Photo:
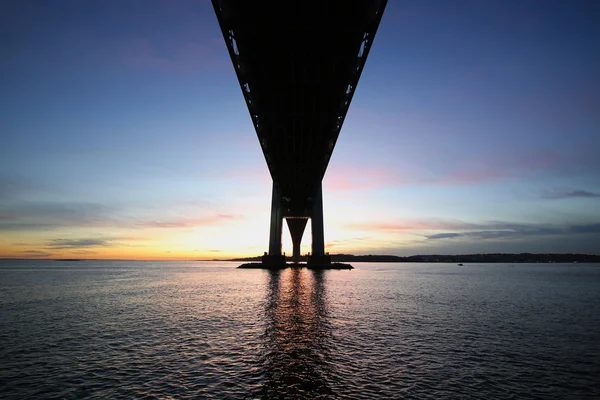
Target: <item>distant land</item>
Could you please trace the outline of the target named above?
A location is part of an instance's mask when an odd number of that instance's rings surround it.
[[[520,254],[506,253],[492,253],[490,254],[439,255],[417,255],[405,257],[390,255],[368,255],[334,254],[330,255],[332,262],[384,262],[389,263],[394,262],[459,263],[471,262],[472,263],[571,263],[575,262],[582,263],[600,263],[600,255],[574,254],[555,254],[551,253],[545,254],[519,253]],[[241,258],[222,260],[212,260],[215,261],[260,261],[262,256]],[[306,261],[306,257],[302,257],[301,261]],[[287,256],[287,260],[291,261],[291,257]]]

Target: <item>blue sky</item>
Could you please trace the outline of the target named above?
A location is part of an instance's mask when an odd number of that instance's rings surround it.
[[[0,68],[0,250],[0,256],[122,258],[211,258],[260,254],[267,249],[271,180],[212,7],[209,1],[4,1],[0,6],[0,45],[4,56]],[[389,1],[324,180],[325,231],[327,252],[360,254],[379,253],[403,255],[442,253],[513,252],[600,252],[600,44],[600,4],[594,1]],[[310,251],[310,229],[303,240],[303,251]],[[284,234],[284,250],[291,252],[291,240]]]

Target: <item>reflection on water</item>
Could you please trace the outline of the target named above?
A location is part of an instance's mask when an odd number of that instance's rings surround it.
[[[332,364],[329,360],[329,352],[332,348],[331,339],[331,330],[328,317],[323,271],[317,271],[295,268],[282,271],[270,271],[267,296],[265,304],[265,317],[266,327],[263,340],[264,346],[262,361],[265,385],[261,394],[265,398],[284,397],[292,397],[323,398],[332,393],[330,379],[333,373]]]

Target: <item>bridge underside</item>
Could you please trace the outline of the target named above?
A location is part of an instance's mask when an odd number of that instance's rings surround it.
[[[312,219],[313,241],[313,256],[324,255],[321,183],[385,7],[386,0],[340,0],[318,1],[311,0],[274,2],[230,0],[213,0],[213,5],[223,34],[261,147],[273,181],[273,192],[270,255],[281,256],[280,232],[283,218],[287,218],[295,249],[296,238],[301,239],[306,222],[289,222],[296,219]]]

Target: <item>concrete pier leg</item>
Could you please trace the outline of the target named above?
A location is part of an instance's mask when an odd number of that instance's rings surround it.
[[[269,254],[271,256],[281,256],[282,240],[282,222],[283,224],[282,210],[279,199],[276,192],[275,183],[273,183],[272,194],[271,216],[270,227]]]
[[[307,224],[308,218],[286,218],[293,244],[293,263],[299,263],[301,254],[300,253],[301,242],[304,231]]]
[[[324,238],[323,206],[322,195],[322,185],[320,182],[314,198],[311,216],[312,240],[312,254],[308,261],[309,263],[318,264],[329,264],[330,262],[329,257],[325,255]]]
[[[322,190],[322,184],[319,184],[317,191],[314,198],[313,206],[311,216],[312,240],[312,256],[324,256],[324,232],[323,213]]]
[[[282,254],[282,236],[283,214],[281,205],[275,187],[275,183],[273,183],[272,195],[271,218],[270,227],[269,250],[268,255],[263,256],[263,264],[274,265],[285,264],[285,258]]]

